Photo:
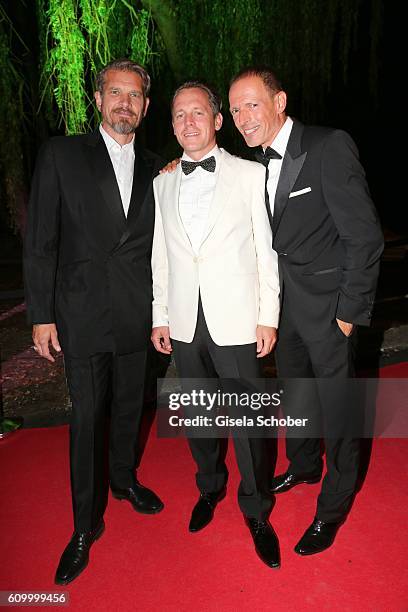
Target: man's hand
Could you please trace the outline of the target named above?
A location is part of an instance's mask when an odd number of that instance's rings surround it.
[[[351,323],[345,322],[339,319],[336,319],[338,325],[343,334],[347,337],[348,337],[352,334],[354,327],[355,326]]]
[[[53,363],[56,361],[51,354],[49,348],[49,342],[56,352],[61,352],[61,348],[58,339],[56,326],[53,322],[52,324],[39,324],[33,325],[33,331],[32,336],[34,344],[34,347],[38,354],[42,357]]]
[[[170,162],[160,170],[160,174],[169,173],[173,172],[176,170],[177,166],[180,162],[180,158],[177,158]]]
[[[275,345],[277,340],[277,329],[273,327],[258,325],[256,330],[257,346],[257,358],[261,358],[267,355],[271,352]]]
[[[171,354],[172,350],[169,333],[169,326],[159,326],[157,327],[153,327],[151,336],[151,340],[154,346],[157,351],[166,354]]]

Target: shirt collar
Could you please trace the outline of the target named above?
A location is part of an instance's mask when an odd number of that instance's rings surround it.
[[[282,158],[284,157],[286,150],[291,131],[293,124],[293,120],[289,117],[287,117],[285,122],[272,142],[270,146],[282,156]]]
[[[134,144],[134,134],[130,143],[124,145],[120,145],[115,139],[111,137],[108,133],[102,126],[100,123],[99,129],[108,150],[110,150],[113,148],[118,148],[126,152],[130,149],[133,150]]]

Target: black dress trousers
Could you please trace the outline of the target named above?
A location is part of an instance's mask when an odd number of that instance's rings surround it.
[[[321,420],[321,431],[325,446],[327,470],[318,499],[316,515],[318,519],[327,522],[336,522],[344,519],[352,503],[357,481],[359,464],[359,439],[354,437],[356,430],[352,421],[355,417],[355,398],[350,396],[350,386],[346,380],[354,377],[355,333],[350,337],[343,335],[335,319],[324,336],[313,341],[305,338],[293,320],[288,299],[282,309],[276,358],[278,374],[280,378],[287,379],[284,385],[288,391],[284,405],[285,412],[296,418],[307,418],[315,423]],[[321,444],[319,436],[301,438],[297,432],[296,437],[286,436],[286,451],[289,462],[289,471],[294,474],[311,473],[320,473],[322,469]]]
[[[202,382],[206,391],[215,393],[219,388],[218,378],[237,380],[237,385],[261,377],[259,362],[256,357],[256,344],[225,346],[219,346],[214,343],[208,331],[200,299],[195,335],[191,344],[172,339],[175,362],[184,393],[190,391],[188,379],[208,379]],[[241,477],[241,481],[238,492],[238,502],[241,510],[245,516],[263,520],[267,517],[272,506],[272,499],[267,489],[267,458],[265,440],[247,437],[233,437],[235,453]],[[227,483],[228,473],[224,460],[223,441],[218,438],[200,438],[188,438],[193,457],[197,465],[196,481],[199,492],[217,492]]]
[[[75,530],[80,531],[87,531],[94,528],[103,515],[106,506],[108,489],[107,446],[109,446],[109,473],[112,484],[118,488],[127,488],[133,486],[138,438],[143,402],[143,392],[146,358],[146,350],[122,355],[111,353],[100,353],[84,358],[71,357],[65,354],[65,368],[72,405],[72,412],[70,428],[70,451],[71,485]]]

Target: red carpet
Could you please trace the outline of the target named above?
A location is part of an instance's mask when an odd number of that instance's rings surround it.
[[[379,439],[374,441],[371,463],[364,487],[358,495],[347,523],[343,526],[333,547],[318,556],[303,558],[293,553],[293,547],[312,519],[319,485],[304,485],[278,497],[271,519],[281,542],[282,566],[281,570],[270,570],[259,561],[254,552],[250,535],[243,522],[236,503],[237,470],[230,454],[227,462],[230,470],[229,494],[217,509],[214,521],[199,534],[189,534],[187,528],[190,512],[197,496],[194,481],[194,467],[185,440],[158,440],[152,431],[139,473],[141,481],[158,492],[166,504],[164,511],[155,517],[135,514],[128,503],[110,499],[105,518],[107,531],[92,548],[90,566],[73,584],[63,588],[55,587],[53,577],[59,557],[71,534],[71,517],[68,462],[68,427],[25,430],[0,443],[0,477],[2,501],[0,511],[0,590],[66,591],[70,597],[69,610],[208,611],[351,611],[400,612],[408,610],[406,593],[407,509],[408,504],[406,459],[408,440]],[[404,374],[391,366],[380,373],[395,378]],[[278,470],[286,467],[282,440]]]

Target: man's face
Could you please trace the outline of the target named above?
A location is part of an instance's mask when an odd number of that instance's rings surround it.
[[[105,76],[105,81],[102,92],[95,92],[95,98],[98,110],[102,113],[102,125],[107,132],[113,136],[112,132],[123,135],[130,134],[134,132],[141,122],[146,113],[149,103],[149,99],[143,97],[142,80],[137,73],[130,71],[108,70]]]
[[[189,88],[181,91],[176,97],[173,104],[172,114],[172,118],[174,133],[180,145],[189,156],[196,161],[200,159],[210,151],[216,145],[216,131],[220,129],[222,124],[222,116],[220,113],[214,117],[206,92],[198,88]]]
[[[236,127],[240,131],[249,147],[253,147],[262,145],[264,148],[270,145],[286,120],[285,110],[286,104],[286,94],[282,91],[273,94],[265,85],[260,77],[254,76],[248,76],[238,80],[231,86],[229,94],[230,110]]]

